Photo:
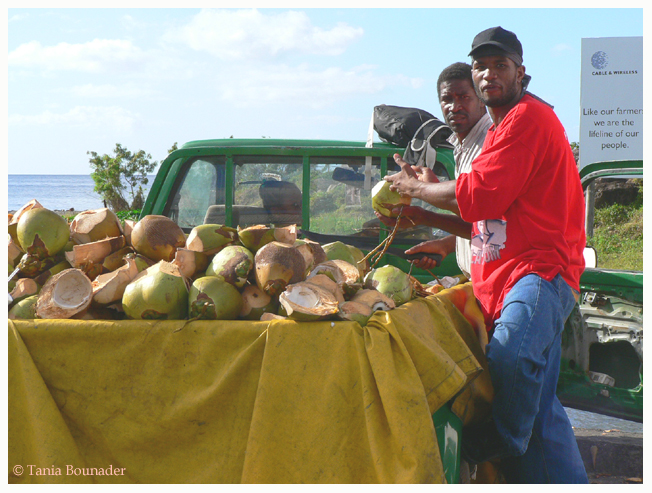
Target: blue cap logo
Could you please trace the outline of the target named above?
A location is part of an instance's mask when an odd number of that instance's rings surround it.
[[[594,68],[599,69],[604,69],[608,64],[608,57],[606,53],[602,51],[598,51],[593,54],[591,59],[591,63]]]

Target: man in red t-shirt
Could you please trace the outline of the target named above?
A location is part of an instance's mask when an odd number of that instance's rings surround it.
[[[555,393],[559,374],[561,351],[561,333],[578,297],[580,275],[584,269],[583,251],[585,244],[583,192],[574,158],[563,127],[550,106],[525,90],[522,47],[515,34],[497,26],[479,33],[472,42],[473,79],[476,92],[487,107],[493,122],[487,134],[481,153],[473,162],[472,171],[459,177],[456,181],[433,184],[421,182],[407,164],[395,155],[402,172],[386,177],[395,190],[457,213],[466,221],[473,223],[471,272],[475,294],[482,308],[491,337],[486,349],[490,373],[495,392],[491,421],[463,431],[462,451],[466,459],[474,463],[500,458],[506,478],[509,482],[560,483],[587,483],[587,477],[570,422]]]

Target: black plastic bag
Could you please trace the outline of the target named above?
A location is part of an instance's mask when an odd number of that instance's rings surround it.
[[[422,124],[427,121],[436,118],[431,114],[421,109],[386,105],[379,105],[374,107],[374,128],[382,141],[403,147],[406,147]]]

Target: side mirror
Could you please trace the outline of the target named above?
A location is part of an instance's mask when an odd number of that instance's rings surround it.
[[[585,268],[597,268],[597,250],[593,247],[588,246],[584,248],[584,252]]]

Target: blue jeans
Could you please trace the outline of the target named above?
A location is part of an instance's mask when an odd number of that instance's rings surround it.
[[[518,281],[505,298],[500,318],[496,321],[492,338],[486,349],[490,375],[494,386],[493,417],[496,428],[505,442],[509,457],[503,461],[508,482],[531,483],[587,483],[588,479],[572,428],[566,412],[556,396],[556,389],[560,370],[561,336],[565,323],[575,304],[572,290],[559,274],[550,283],[533,273]]]

